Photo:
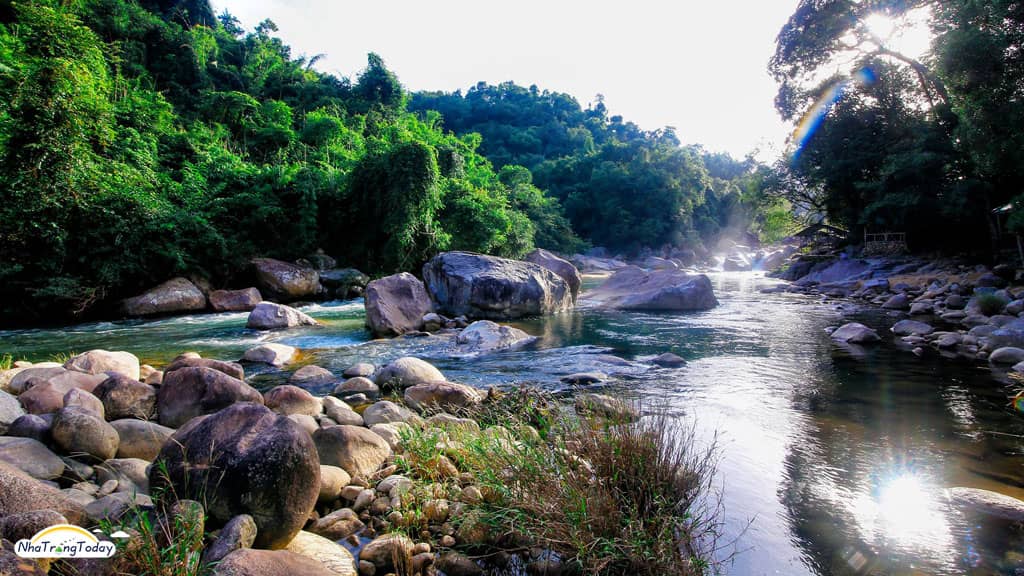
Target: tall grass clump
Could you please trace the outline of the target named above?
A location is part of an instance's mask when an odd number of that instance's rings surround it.
[[[1004,310],[1008,302],[1003,298],[995,294],[979,294],[974,299],[975,306],[984,316],[991,316],[999,314]]]

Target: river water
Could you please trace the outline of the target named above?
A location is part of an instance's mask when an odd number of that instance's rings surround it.
[[[128,350],[156,366],[189,349],[222,359],[238,359],[246,348],[271,339],[304,349],[303,363],[314,362],[338,373],[356,361],[379,363],[404,355],[417,355],[433,362],[452,380],[484,387],[524,382],[560,390],[559,377],[574,372],[598,370],[613,376],[603,391],[643,401],[643,406],[669,410],[706,441],[716,435],[721,454],[716,484],[722,491],[725,524],[722,542],[736,541],[721,554],[737,553],[725,572],[738,575],[839,575],[1024,574],[1024,528],[951,507],[944,490],[956,486],[983,488],[1024,499],[1024,415],[1015,413],[1008,399],[1015,387],[1007,378],[984,367],[936,357],[917,358],[895,340],[867,349],[837,347],[824,331],[849,317],[884,330],[894,322],[881,311],[797,295],[760,293],[760,289],[775,282],[752,272],[711,275],[722,306],[708,312],[684,314],[629,313],[580,308],[573,312],[516,324],[541,339],[526,349],[475,358],[458,358],[436,337],[370,341],[363,327],[362,301],[336,302],[302,308],[327,325],[268,334],[244,330],[245,314],[202,315],[161,320],[87,324],[63,329],[0,332],[0,352],[39,361],[55,354],[99,348]],[[689,364],[679,369],[654,368],[644,361],[667,350],[685,357]],[[266,387],[282,380],[283,374],[248,372],[255,386]],[[610,353],[630,361],[623,366],[605,362],[600,356]]]

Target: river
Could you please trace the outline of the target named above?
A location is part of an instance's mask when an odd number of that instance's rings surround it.
[[[696,430],[703,442],[717,436],[720,454],[716,483],[723,493],[725,541],[736,541],[721,554],[738,553],[725,571],[738,575],[798,575],[1024,574],[1024,528],[949,507],[943,492],[953,486],[979,487],[1024,499],[1024,415],[1015,413],[1008,400],[1014,385],[985,367],[937,357],[918,358],[893,340],[868,349],[840,348],[833,344],[824,329],[845,322],[843,314],[884,331],[893,321],[883,311],[789,294],[761,294],[760,288],[775,282],[756,273],[725,273],[711,275],[722,305],[708,312],[688,314],[628,313],[581,308],[558,316],[515,323],[541,339],[526,349],[475,358],[454,358],[431,337],[368,342],[361,301],[336,302],[302,308],[327,326],[265,334],[244,330],[245,314],[201,315],[160,320],[86,324],[58,330],[0,331],[0,353],[42,361],[55,354],[99,348],[127,350],[158,366],[186,349],[222,359],[238,359],[246,348],[269,339],[304,349],[303,363],[314,362],[337,373],[357,361],[381,362],[410,353],[432,361],[452,380],[484,387],[525,382],[560,390],[559,376],[594,369],[614,375],[604,391],[641,400],[645,409],[667,409]],[[685,357],[689,364],[679,369],[655,369],[643,361],[668,350]],[[250,379],[260,388],[282,381],[282,374],[257,373]],[[613,354],[633,362],[622,367],[600,361],[601,354]]]

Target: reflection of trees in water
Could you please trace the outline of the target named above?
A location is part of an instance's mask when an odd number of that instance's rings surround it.
[[[907,357],[904,352],[890,349],[872,352],[867,359],[835,358],[831,375],[821,379],[813,392],[795,391],[794,404],[813,417],[794,431],[787,453],[779,498],[787,511],[792,538],[815,573],[834,575],[887,574],[915,569],[930,573],[1013,574],[1011,549],[1024,549],[1024,531],[990,519],[970,518],[946,507],[943,489],[955,485],[970,485],[1013,494],[1012,486],[994,484],[968,472],[982,466],[989,472],[985,475],[1020,479],[1022,460],[1019,440],[1015,446],[1005,438],[979,433],[983,427],[1023,434],[1024,422],[993,403],[989,376],[946,364],[938,366]],[[921,490],[906,492],[905,502],[886,500],[886,489],[902,478],[921,479]],[[913,508],[918,499],[927,504]],[[970,382],[969,388],[953,382]]]

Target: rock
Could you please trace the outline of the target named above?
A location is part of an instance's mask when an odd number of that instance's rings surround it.
[[[901,336],[915,335],[920,336],[928,335],[935,331],[931,325],[925,323],[911,320],[903,320],[896,323],[891,329],[894,334]]]
[[[243,548],[230,553],[216,565],[212,572],[213,576],[336,576],[337,574],[315,560],[286,550],[262,550]]]
[[[63,461],[43,444],[37,440],[29,438],[9,437],[0,437],[0,460],[23,471],[34,478],[42,480],[49,480],[57,478],[63,474],[65,467]]]
[[[1007,280],[997,275],[990,273],[986,273],[979,277],[975,282],[975,287],[988,288],[1005,288],[1008,284]]]
[[[323,427],[312,436],[322,464],[340,467],[354,477],[366,478],[377,471],[390,454],[390,448],[384,440],[366,428],[347,425]]]
[[[44,560],[39,561],[18,556],[13,552],[0,547],[0,575],[5,576],[46,576],[49,572],[42,566],[48,561]]]
[[[926,302],[916,302],[911,305],[909,314],[913,316],[914,315],[925,315],[934,313],[934,308],[933,304]]]
[[[499,325],[489,320],[481,320],[472,323],[458,334],[456,341],[461,353],[479,354],[520,347],[536,340],[536,338],[517,328]]]
[[[218,290],[214,291],[209,294],[209,300],[211,308],[217,312],[240,311],[252,311],[262,300],[262,296],[257,288],[251,287],[246,289],[236,290]]]
[[[30,414],[52,414],[64,407],[65,390],[49,382],[36,379],[32,379],[27,383],[28,389],[20,395],[18,399],[25,411]]]
[[[346,378],[362,377],[369,378],[375,373],[376,368],[373,364],[365,363],[357,363],[344,370],[343,375]]]
[[[308,325],[317,326],[319,322],[299,310],[284,305],[268,302],[261,302],[255,306],[248,316],[246,327],[251,329],[262,330],[269,330],[289,328]]]
[[[1008,496],[987,490],[971,488],[957,487],[949,490],[951,501],[961,507],[983,514],[1000,518],[1014,522],[1024,522],[1024,501]]]
[[[264,396],[264,402],[267,407],[276,412],[284,415],[299,414],[311,416],[317,416],[323,412],[323,406],[320,400],[307,391],[294,385],[279,385],[266,392]]]
[[[431,312],[424,315],[421,321],[422,329],[427,332],[437,332],[445,326],[447,321],[444,317],[435,313]]]
[[[415,418],[415,414],[409,410],[390,401],[380,401],[365,409],[362,414],[366,426],[370,427],[376,424],[382,423],[405,422]]]
[[[341,468],[335,466],[321,465],[321,482],[318,500],[318,504],[328,504],[339,499],[341,494],[341,490],[351,482],[351,476]]]
[[[204,358],[194,358],[190,357],[184,358],[179,357],[166,367],[164,371],[165,376],[170,373],[181,368],[192,367],[203,367],[213,369],[240,380],[244,380],[244,370],[242,366],[235,362],[229,362]]]
[[[14,543],[22,539],[30,539],[40,531],[51,526],[68,523],[67,519],[57,512],[50,510],[38,510],[36,511],[14,514],[0,518],[0,537]],[[0,574],[7,574],[1,570]]]
[[[219,562],[236,550],[247,549],[251,548],[255,540],[257,532],[257,527],[254,518],[247,514],[241,514],[234,517],[225,524],[211,544],[205,549],[202,559],[202,564],[211,564]]]
[[[267,364],[278,367],[282,366],[291,362],[296,358],[298,351],[296,348],[287,345],[274,343],[266,343],[250,349],[245,352],[243,359],[250,362]]]
[[[310,532],[300,531],[287,547],[287,551],[306,557],[318,562],[330,572],[338,576],[356,576],[355,561],[350,552],[336,542]]]
[[[988,336],[990,347],[995,348],[1006,347],[1010,346],[1020,348],[1024,348],[1024,319],[1019,319],[1008,323],[991,332]]]
[[[116,481],[118,485],[117,492],[130,492],[137,491],[145,494],[149,493],[148,467],[151,463],[146,460],[135,458],[127,458],[123,459],[113,458],[97,466],[96,471],[97,482],[101,485],[112,480]]]
[[[340,269],[334,269],[324,270],[320,272],[320,282],[325,286],[335,289],[351,287],[358,287],[365,288],[370,280],[369,276],[354,268],[342,268]]]
[[[161,284],[138,296],[124,300],[121,306],[123,313],[129,316],[144,316],[162,314],[170,314],[194,311],[203,311],[206,307],[206,298],[201,290],[186,278],[177,277]]]
[[[449,576],[481,576],[485,573],[483,569],[472,560],[459,552],[451,551],[443,553],[439,556],[436,562],[436,567]]]
[[[205,503],[210,525],[222,524],[240,514],[250,514],[259,528],[254,546],[268,548],[283,548],[304,525],[318,498],[320,486],[320,463],[311,437],[292,421],[257,404],[239,402],[176,432],[163,447],[150,472],[150,482],[153,489],[171,488],[177,498],[193,498]]]
[[[286,416],[300,426],[306,432],[311,435],[318,429],[320,428],[320,425],[315,418],[305,414],[290,414]]]
[[[838,342],[856,344],[861,344],[879,342],[881,339],[877,332],[867,327],[862,324],[853,322],[845,324],[831,333],[831,338]]]
[[[121,375],[114,375],[107,379],[95,389],[95,394],[102,402],[108,419],[113,420],[125,418],[148,419],[154,415],[157,395],[155,388],[151,386]]]
[[[908,310],[910,307],[910,299],[906,294],[900,293],[889,298],[882,306],[883,309],[898,310]]]
[[[112,458],[116,455],[119,442],[119,437],[116,430],[109,424],[101,418],[88,411],[72,407],[66,407],[57,412],[52,426],[51,433],[55,444],[66,453],[76,458],[81,458],[87,456],[99,461],[104,461]]]
[[[348,508],[341,508],[315,521],[310,528],[310,531],[323,537],[336,541],[342,540],[358,532],[363,529],[364,524],[354,511]]]
[[[414,357],[402,357],[382,367],[376,375],[375,380],[377,385],[382,388],[390,388],[399,390],[419,384],[446,380],[443,374],[431,364]]]
[[[631,421],[637,419],[639,415],[638,411],[631,405],[621,400],[606,395],[596,394],[581,394],[576,396],[575,404],[576,410],[580,412],[617,420]]]
[[[51,422],[37,415],[31,414],[25,414],[17,419],[7,430],[7,435],[14,437],[32,438],[47,445],[52,442],[51,431]]]
[[[0,434],[5,434],[11,424],[13,424],[17,419],[26,414],[19,401],[18,398],[4,391],[0,390]]]
[[[336,380],[335,376],[328,370],[319,366],[312,365],[308,365],[300,368],[293,373],[288,380],[290,384],[313,386],[328,384]]]
[[[238,402],[248,402],[263,403],[262,395],[244,382],[213,369],[202,367],[188,367],[176,370],[166,375],[164,382],[157,393],[157,407],[160,424],[174,428],[179,427],[195,417],[215,412]]]
[[[461,418],[445,413],[441,413],[428,417],[427,424],[445,429],[449,431],[456,430],[465,430],[475,434],[481,431],[479,425],[476,421],[469,418]]]
[[[1024,361],[1024,349],[1013,347],[1004,347],[993,350],[988,359],[990,363],[997,364],[1004,364],[1013,365]]]
[[[335,387],[333,394],[342,397],[362,393],[371,396],[379,395],[379,387],[369,378],[356,376],[349,379]]]
[[[365,546],[360,553],[360,559],[373,563],[379,569],[389,569],[395,567],[394,558],[404,558],[407,562],[411,560],[414,543],[406,536],[399,534],[380,535]]]
[[[542,316],[571,308],[573,304],[573,293],[566,281],[553,272],[537,264],[463,252],[447,252],[436,256],[424,265],[423,274],[427,288],[438,312],[450,316],[464,315],[471,318],[490,319],[512,319],[527,316]]]
[[[962,310],[967,304],[963,297],[959,294],[951,294],[945,299],[945,304],[947,309],[956,310]]]
[[[579,272],[574,265],[546,250],[542,249],[536,249],[524,257],[525,261],[537,264],[553,272],[564,280],[569,287],[574,302],[578,295],[582,281]]]
[[[403,334],[421,329],[423,316],[432,310],[432,303],[423,283],[411,274],[404,272],[373,281],[367,284],[364,303],[367,327],[375,337],[389,337]]]
[[[659,355],[652,359],[651,362],[656,365],[666,368],[671,368],[680,367],[686,364],[686,360],[679,356],[670,352],[666,352]]]
[[[685,311],[708,310],[718,305],[709,278],[704,275],[692,275],[680,270],[669,270],[647,271],[634,266],[629,266],[618,271],[600,286],[584,295],[584,300],[607,308],[627,310],[662,310]]]
[[[401,445],[402,431],[411,429],[410,425],[405,422],[392,422],[388,423],[378,423],[370,426],[370,430],[385,440],[394,452]]]
[[[70,523],[79,524],[84,516],[84,507],[70,499],[59,490],[36,479],[3,461],[0,461],[0,517],[46,509],[54,511],[65,517]]]
[[[94,395],[80,389],[72,389],[67,392],[63,399],[63,406],[81,408],[91,412],[100,418],[107,419],[107,413],[102,401]]]
[[[589,385],[599,383],[605,381],[608,377],[606,374],[598,372],[587,372],[583,373],[576,373],[561,377],[560,381],[567,384],[574,385]]]
[[[466,385],[443,381],[421,384],[405,389],[404,398],[407,405],[419,410],[434,406],[447,410],[471,407],[476,405],[483,401],[485,395],[477,389]]]
[[[339,424],[362,426],[364,422],[363,416],[356,412],[346,403],[333,397],[328,396],[321,400],[325,413],[334,423]]]
[[[140,363],[137,357],[127,352],[112,352],[96,349],[76,356],[68,360],[64,365],[65,369],[96,375],[108,372],[116,372],[124,375],[134,380],[140,380]]]
[[[17,371],[8,382],[7,387],[7,391],[16,395],[20,394],[24,391],[29,380],[36,378],[46,381],[57,376],[66,374],[68,371],[60,365],[42,367],[36,366]]]
[[[251,261],[256,273],[258,287],[262,293],[287,301],[315,297],[321,288],[318,271],[297,266],[283,261],[267,258],[258,258]]]
[[[157,456],[163,445],[173,434],[174,430],[154,422],[132,419],[121,419],[109,423],[117,432],[120,439],[116,456],[123,459],[128,458],[136,458],[152,462]]]

